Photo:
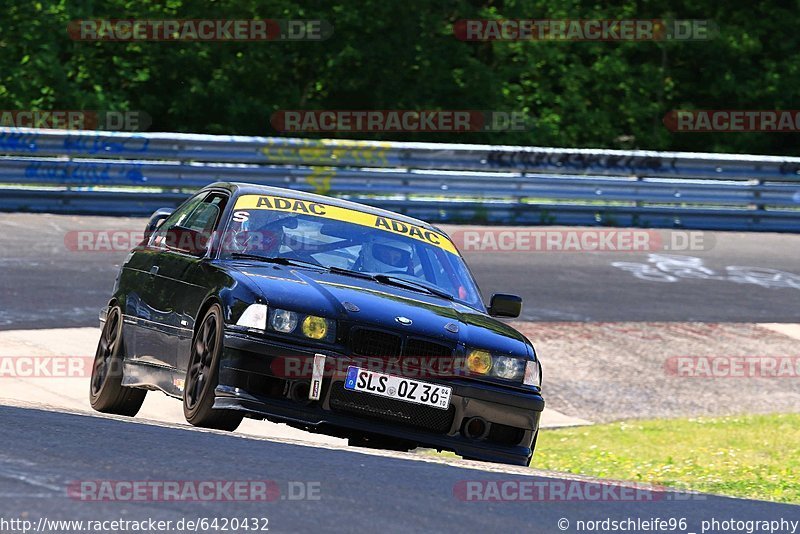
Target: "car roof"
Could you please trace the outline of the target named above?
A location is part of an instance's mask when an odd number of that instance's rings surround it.
[[[339,207],[351,209],[382,217],[386,217],[427,229],[434,230],[440,233],[445,233],[432,225],[424,221],[398,213],[354,202],[333,197],[284,188],[238,182],[216,182],[205,187],[204,189],[225,189],[231,191],[235,196],[248,194],[263,195],[273,195],[326,204]]]

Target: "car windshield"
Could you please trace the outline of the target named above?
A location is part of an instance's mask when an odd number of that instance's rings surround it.
[[[298,199],[252,195],[244,195],[238,199],[230,219],[222,246],[221,259],[232,259],[245,255],[268,259],[296,260],[296,265],[317,265],[323,268],[378,276],[378,281],[402,286],[417,291],[424,291],[427,286],[435,293],[444,294],[478,309],[484,309],[479,292],[463,260],[452,243],[444,234],[416,225],[347,208]]]

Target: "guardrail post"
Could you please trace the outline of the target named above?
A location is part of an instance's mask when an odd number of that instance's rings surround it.
[[[523,201],[523,189],[526,182],[528,178],[528,173],[523,170],[520,174],[520,179],[517,184],[516,190],[517,190],[514,207],[512,209],[512,221],[510,222],[515,222],[518,217],[525,211],[525,204]]]
[[[755,203],[755,214],[752,219],[753,224],[757,226],[761,223],[762,217],[759,216],[766,211],[766,205],[759,201],[762,200],[762,195],[761,188],[764,182],[761,178],[756,179],[755,190],[753,196]]]
[[[74,162],[72,155],[68,154],[67,157],[67,166],[65,170],[64,178],[66,183],[66,188],[67,194],[64,199],[62,196],[62,202],[65,207],[70,203],[71,194],[74,186],[69,179],[69,170]],[[90,191],[96,186],[89,186]]]
[[[759,202],[762,198],[761,188],[764,184],[764,180],[760,179],[756,179],[756,189],[753,196],[755,201],[756,206],[756,210],[761,211],[766,211],[765,203]]]
[[[402,182],[403,200],[407,205],[410,200],[409,191],[411,187],[411,183],[408,177],[412,171],[410,168],[406,168],[404,176]],[[404,214],[406,211],[404,209]]]

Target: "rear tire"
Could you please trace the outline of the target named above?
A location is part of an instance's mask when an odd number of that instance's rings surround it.
[[[122,385],[122,365],[124,357],[124,347],[122,331],[123,322],[121,309],[115,306],[108,312],[95,356],[90,385],[90,403],[93,409],[100,412],[133,417],[138,413],[147,394],[146,390],[131,388]]]
[[[237,430],[245,413],[232,410],[213,410],[216,388],[218,384],[220,358],[223,348],[223,324],[221,308],[215,303],[207,311],[193,339],[190,362],[185,381],[183,400],[183,407],[186,420],[194,426],[229,431]]]

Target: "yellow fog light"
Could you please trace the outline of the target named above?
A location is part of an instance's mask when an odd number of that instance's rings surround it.
[[[328,323],[326,319],[314,316],[307,316],[302,323],[302,331],[305,336],[314,339],[321,339],[325,337],[328,331]]]
[[[466,361],[466,366],[469,371],[478,374],[487,374],[491,370],[492,364],[492,358],[489,352],[481,350],[474,350],[468,354]]]

